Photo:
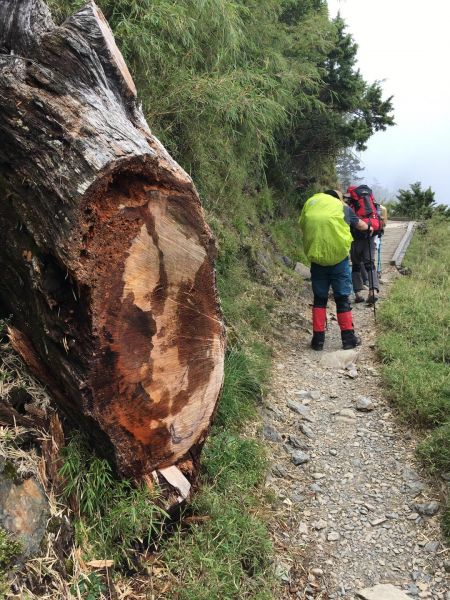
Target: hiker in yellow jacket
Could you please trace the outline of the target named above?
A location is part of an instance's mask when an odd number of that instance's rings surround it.
[[[324,345],[326,324],[326,310],[329,288],[332,287],[336,304],[338,322],[340,327],[343,349],[351,349],[360,344],[360,338],[355,335],[349,298],[352,291],[352,281],[349,260],[349,253],[352,240],[350,225],[361,231],[368,231],[368,225],[356,216],[353,210],[344,204],[342,193],[336,190],[327,190],[326,192],[316,194],[305,202],[299,221],[303,237],[303,244],[306,255],[311,263],[311,277],[314,296],[313,315],[313,337],[310,346],[315,350],[322,350]]]

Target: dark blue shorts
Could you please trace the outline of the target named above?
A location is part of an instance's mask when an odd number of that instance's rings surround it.
[[[323,266],[313,263],[311,265],[311,273],[312,287],[314,295],[323,298],[327,298],[330,286],[331,286],[335,297],[342,296],[348,296],[353,292],[351,271],[350,266],[349,259],[346,258],[338,264],[331,266]]]

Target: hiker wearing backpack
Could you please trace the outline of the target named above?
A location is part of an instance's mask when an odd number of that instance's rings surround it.
[[[377,300],[376,294],[379,290],[379,281],[374,259],[375,253],[375,235],[381,233],[381,220],[371,188],[366,185],[361,185],[357,186],[350,186],[345,195],[346,202],[353,210],[357,216],[368,226],[368,230],[364,232],[352,226],[353,241],[351,247],[352,277],[353,287],[355,294],[355,302],[364,302],[364,297],[360,294],[364,287],[361,272],[361,263],[363,263],[368,275],[369,283],[369,292],[367,300],[368,305],[373,306]]]
[[[355,334],[349,297],[352,292],[352,281],[348,256],[352,242],[350,226],[359,231],[368,231],[368,225],[356,216],[352,210],[344,204],[342,193],[336,189],[316,194],[308,199],[303,208],[299,221],[302,233],[304,250],[311,263],[311,277],[314,299],[312,320],[313,326],[312,349],[320,351],[324,347],[326,324],[326,310],[329,288],[332,287],[336,304],[337,319],[341,332],[343,349],[352,349],[361,343],[360,338]]]

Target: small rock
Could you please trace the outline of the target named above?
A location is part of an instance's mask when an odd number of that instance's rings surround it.
[[[357,419],[355,412],[351,409],[345,408],[341,410],[340,410],[336,417],[336,421],[349,423],[352,424],[356,422],[356,417]]]
[[[298,466],[305,463],[309,462],[310,458],[309,454],[306,453],[300,450],[295,450],[290,453],[291,455],[291,459],[294,465]]]
[[[306,451],[310,449],[309,448],[308,444],[296,436],[290,434],[289,439],[289,444],[295,448],[298,449]]]
[[[320,363],[325,367],[334,369],[345,368],[350,365],[355,363],[358,353],[356,350],[340,350],[333,352],[327,352],[323,353],[320,359]]]
[[[429,541],[423,548],[424,551],[431,554],[435,554],[439,549],[440,545],[440,541]]]
[[[446,472],[448,473],[443,473],[441,474],[441,478],[445,481],[449,481],[450,483],[450,472]]]
[[[345,409],[340,410],[339,415],[347,417],[354,419],[356,419],[356,415],[355,413],[352,409],[348,408],[343,408]]]
[[[351,378],[354,379],[358,377],[358,372],[355,366],[354,365],[350,365],[347,369],[346,375]]]
[[[294,269],[296,273],[297,273],[303,278],[307,280],[311,279],[311,277],[310,268],[306,266],[299,262],[297,262]]]
[[[410,481],[405,484],[406,488],[406,492],[412,496],[413,497],[415,497],[421,494],[424,490],[426,486],[422,483],[419,481]]]
[[[312,475],[313,479],[318,480],[325,478],[325,474],[321,473],[313,473]]]
[[[298,530],[300,534],[308,535],[308,526],[306,523],[302,522],[300,522]]]
[[[295,492],[291,494],[291,497],[292,501],[298,504],[303,503],[305,499],[303,495],[299,493]]]
[[[443,566],[444,566],[444,570],[448,573],[450,573],[450,560],[445,560]]]
[[[272,262],[272,260],[269,254],[265,253],[260,250],[259,249],[256,253],[256,257],[259,263],[260,263],[266,267],[269,267]]]
[[[436,501],[432,501],[432,502],[420,504],[415,504],[414,507],[419,514],[425,516],[434,516],[438,512],[440,508],[440,504]]]
[[[45,532],[49,513],[49,505],[45,495],[39,483],[32,477],[17,484],[3,474],[0,479],[0,526],[8,531],[21,542],[23,551],[21,555],[25,558],[35,555],[38,551]]]
[[[275,285],[274,288],[275,295],[280,299],[282,299],[286,297],[286,293],[284,289],[280,286],[279,285]]]
[[[386,517],[381,517],[383,518],[379,518],[371,520],[370,523],[373,527],[375,527],[381,524],[386,522],[387,521]]]
[[[329,452],[329,454],[333,456],[337,456],[338,453],[337,452],[335,449],[330,449]]]
[[[408,515],[407,519],[410,520],[415,520],[421,517],[420,516],[418,513],[414,512],[409,515]]]
[[[285,266],[291,269],[295,268],[294,267],[294,263],[290,257],[286,256],[282,256],[281,259]]]
[[[362,396],[360,397],[359,397],[356,403],[356,409],[361,412],[369,412],[373,410],[374,410],[374,404],[373,402],[370,398]]]
[[[407,593],[413,596],[418,596],[419,592],[419,590],[417,586],[413,584],[411,584],[406,591],[407,591]]]
[[[287,470],[284,466],[277,464],[272,467],[272,472],[276,477],[283,478],[287,478],[289,475]]]
[[[330,532],[327,536],[327,540],[330,541],[338,541],[340,538],[340,534],[337,532]]]
[[[290,583],[290,572],[291,568],[290,565],[280,561],[275,566],[275,576],[279,579],[285,583]]]
[[[314,438],[314,433],[311,427],[304,423],[300,423],[299,428],[301,432],[309,438]]]
[[[314,390],[310,392],[310,396],[312,400],[319,400],[321,395],[319,391],[315,390]]]
[[[402,591],[390,584],[380,584],[382,585],[377,585],[371,588],[367,588],[363,590],[357,592],[357,596],[366,600],[410,600],[410,597]]]
[[[313,529],[317,530],[318,531],[325,529],[327,526],[327,522],[324,520],[322,519],[318,521],[313,523],[312,524]]]
[[[322,489],[319,484],[315,483],[313,485],[312,483],[309,487],[310,490],[315,493],[321,493],[322,491]]]
[[[298,402],[289,400],[287,402],[287,406],[292,410],[298,414],[304,419],[310,422],[314,421],[313,420],[311,416],[310,411],[308,407]]]
[[[321,577],[323,574],[323,570],[319,568],[314,568],[312,569],[311,570],[311,574],[315,576],[316,577]]]
[[[282,441],[282,437],[281,435],[273,426],[269,425],[265,425],[263,428],[262,433],[264,438],[272,442],[280,442]]]
[[[410,481],[417,481],[421,478],[420,477],[417,472],[412,469],[408,467],[407,467],[402,471],[402,476],[405,480]]]

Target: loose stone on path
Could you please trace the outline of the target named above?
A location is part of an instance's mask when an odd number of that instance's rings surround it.
[[[358,596],[364,600],[411,600],[409,596],[402,591],[389,584],[383,585],[378,585],[371,588],[368,588],[358,592]]]
[[[361,412],[369,412],[373,410],[374,410],[374,405],[373,401],[369,398],[362,396],[357,399],[356,404],[356,409]]]

